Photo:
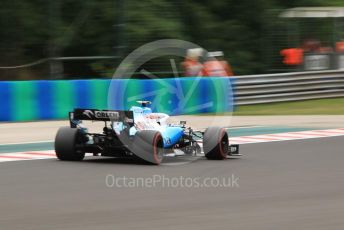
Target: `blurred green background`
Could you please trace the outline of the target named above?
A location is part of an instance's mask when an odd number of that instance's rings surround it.
[[[132,1],[116,0],[1,0],[0,15],[0,80],[17,80],[62,78],[66,79],[79,78],[111,77],[114,70],[122,58],[141,45],[154,40],[168,38],[181,39],[196,43],[209,51],[220,50],[224,51],[226,59],[230,62],[236,75],[265,73],[282,71],[282,65],[279,50],[289,45],[297,45],[292,36],[286,39],[287,27],[291,23],[277,17],[281,12],[287,8],[303,6],[344,6],[344,2],[340,0],[225,0],[177,0],[173,1],[161,0]],[[159,58],[148,63],[148,69],[153,72],[160,72],[161,77],[171,76],[170,64]],[[325,20],[317,23],[315,28],[325,43],[331,40],[327,35],[330,29],[327,25]],[[53,57],[96,57],[98,58],[50,61],[46,59]],[[63,73],[54,75],[50,74],[52,67],[56,73]],[[303,27],[312,28],[305,23]],[[304,34],[313,32],[305,30]]]

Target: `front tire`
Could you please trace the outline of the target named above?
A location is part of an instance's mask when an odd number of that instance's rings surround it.
[[[84,134],[82,134],[80,130],[76,128],[65,127],[61,127],[58,131],[55,138],[55,149],[56,155],[59,160],[68,161],[80,161],[84,159],[85,153],[80,146],[85,142],[85,138]]]
[[[145,130],[141,131],[138,131],[135,135],[132,145],[132,150],[133,154],[147,163],[152,164],[159,165],[163,159],[164,152],[163,145],[163,139],[161,133],[157,131],[151,130]]]
[[[228,150],[229,146],[228,135],[225,128],[221,127],[210,127],[206,129],[206,130],[203,137],[203,145],[205,156],[207,159],[214,160],[222,160],[227,158]]]

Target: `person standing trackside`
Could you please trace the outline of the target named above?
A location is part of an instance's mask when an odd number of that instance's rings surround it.
[[[210,76],[219,77],[223,77],[232,76],[234,75],[232,70],[228,62],[223,59],[223,52],[221,51],[218,51],[214,52],[209,52],[208,54],[208,58],[204,64],[203,65],[202,75],[212,77]]]
[[[184,72],[184,76],[188,77],[189,76],[199,76],[201,75],[203,66],[201,62],[200,64],[199,58],[202,56],[203,50],[202,48],[196,48],[192,49],[188,49],[187,51],[187,54],[183,63],[181,64]]]

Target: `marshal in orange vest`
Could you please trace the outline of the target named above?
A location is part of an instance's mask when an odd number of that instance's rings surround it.
[[[283,56],[284,56],[283,62],[285,65],[294,66],[299,65],[303,63],[303,49],[299,48],[287,48],[289,49],[285,49],[281,50],[280,54]]]

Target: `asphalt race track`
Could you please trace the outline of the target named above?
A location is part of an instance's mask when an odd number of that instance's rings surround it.
[[[26,161],[4,162],[0,164],[0,230],[45,229],[101,230],[106,229],[237,229],[273,230],[279,229],[331,229],[342,230],[344,225],[343,213],[344,209],[344,153],[343,148],[344,136],[327,138],[241,145],[241,152],[245,155],[240,159],[231,159],[223,161],[209,161],[202,159],[178,166],[163,165],[159,166],[144,165],[128,160],[105,159],[87,160],[80,162],[63,162],[53,159]],[[226,178],[235,176],[239,186],[208,188],[162,187],[164,186],[127,188],[106,185],[107,174],[119,178],[124,176],[135,178],[139,177],[148,178],[158,174],[170,178],[179,177],[202,178],[209,177]]]

